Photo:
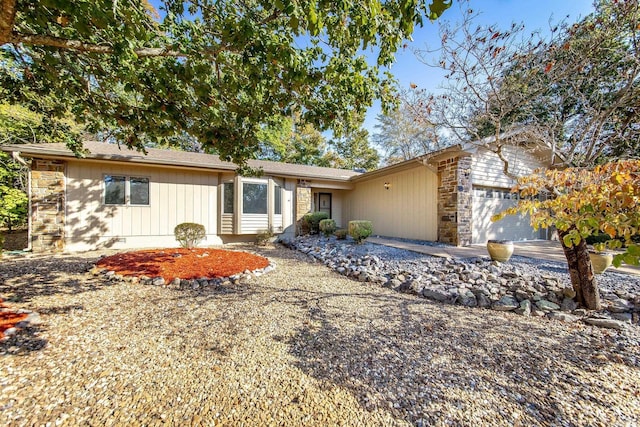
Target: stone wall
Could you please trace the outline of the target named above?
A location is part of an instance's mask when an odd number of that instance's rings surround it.
[[[30,238],[33,252],[63,251],[64,247],[65,201],[65,163],[56,160],[33,159],[31,164],[30,187],[31,192],[30,227]]]
[[[311,188],[307,186],[303,183],[299,183],[296,189],[296,225],[297,232],[296,234],[300,235],[300,221],[303,216],[311,211],[312,205],[312,195]]]
[[[472,194],[471,171],[471,156],[464,156],[447,159],[439,162],[438,167],[439,184],[438,189],[438,241],[459,246],[466,246],[471,243],[472,235]]]

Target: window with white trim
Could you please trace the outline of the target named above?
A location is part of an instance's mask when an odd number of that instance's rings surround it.
[[[257,183],[243,182],[243,201],[242,199],[243,206],[242,213],[247,214],[267,214],[268,184],[264,183]]]
[[[150,204],[149,195],[149,178],[145,177],[139,177],[116,175],[104,175],[104,197],[103,201],[105,205],[126,205],[147,206]]]
[[[228,182],[223,184],[223,214],[234,214],[234,182]]]

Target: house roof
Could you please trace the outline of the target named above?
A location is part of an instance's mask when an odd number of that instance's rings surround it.
[[[161,149],[147,149],[147,154],[113,144],[90,141],[86,141],[82,144],[89,152],[84,158],[99,160],[127,162],[155,165],[173,166],[228,171],[234,171],[237,167],[235,163],[223,161],[216,155]],[[348,181],[352,177],[360,174],[360,172],[349,170],[257,160],[249,160],[248,165],[253,168],[262,169],[265,174],[270,175],[289,177],[321,179],[336,181]],[[1,150],[9,152],[18,152],[26,157],[43,156],[53,158],[75,158],[74,154],[63,144],[21,144],[17,145],[6,145],[0,146]]]
[[[432,162],[457,155],[465,151],[461,145],[454,145],[438,150],[407,160],[378,169],[355,176],[350,179],[353,181],[361,181],[371,179],[391,173],[397,172],[415,167],[419,165],[426,166]]]

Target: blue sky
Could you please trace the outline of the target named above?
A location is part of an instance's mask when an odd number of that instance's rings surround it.
[[[587,15],[593,11],[593,0],[471,0],[469,6],[480,14],[477,19],[478,24],[487,25],[497,24],[498,28],[508,28],[512,22],[523,23],[527,32],[539,30],[544,33],[548,33],[550,18],[552,23],[557,23],[569,16],[567,20],[572,23]],[[420,62],[410,48],[421,49],[427,44],[431,46],[439,45],[438,28],[440,20],[433,23],[428,22],[421,28],[416,28],[413,35],[413,41],[408,43],[409,48],[401,51],[396,55],[396,62],[391,69],[401,87],[408,88],[411,82],[429,91],[437,90],[443,79],[443,73]],[[381,113],[379,102],[369,109],[364,126],[371,133],[375,132],[376,117]],[[444,13],[441,19],[454,22],[459,21],[461,17],[460,4],[459,0],[454,0],[454,5]]]

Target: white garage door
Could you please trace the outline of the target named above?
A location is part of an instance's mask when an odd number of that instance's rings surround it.
[[[473,194],[473,207],[472,212],[473,218],[472,239],[473,243],[485,243],[489,240],[496,239],[515,240],[513,241],[526,240],[533,240],[541,238],[541,231],[534,231],[530,224],[528,215],[509,215],[500,221],[492,222],[491,217],[500,212],[517,203],[517,195],[512,193],[507,189],[499,189],[484,187],[474,187]]]

